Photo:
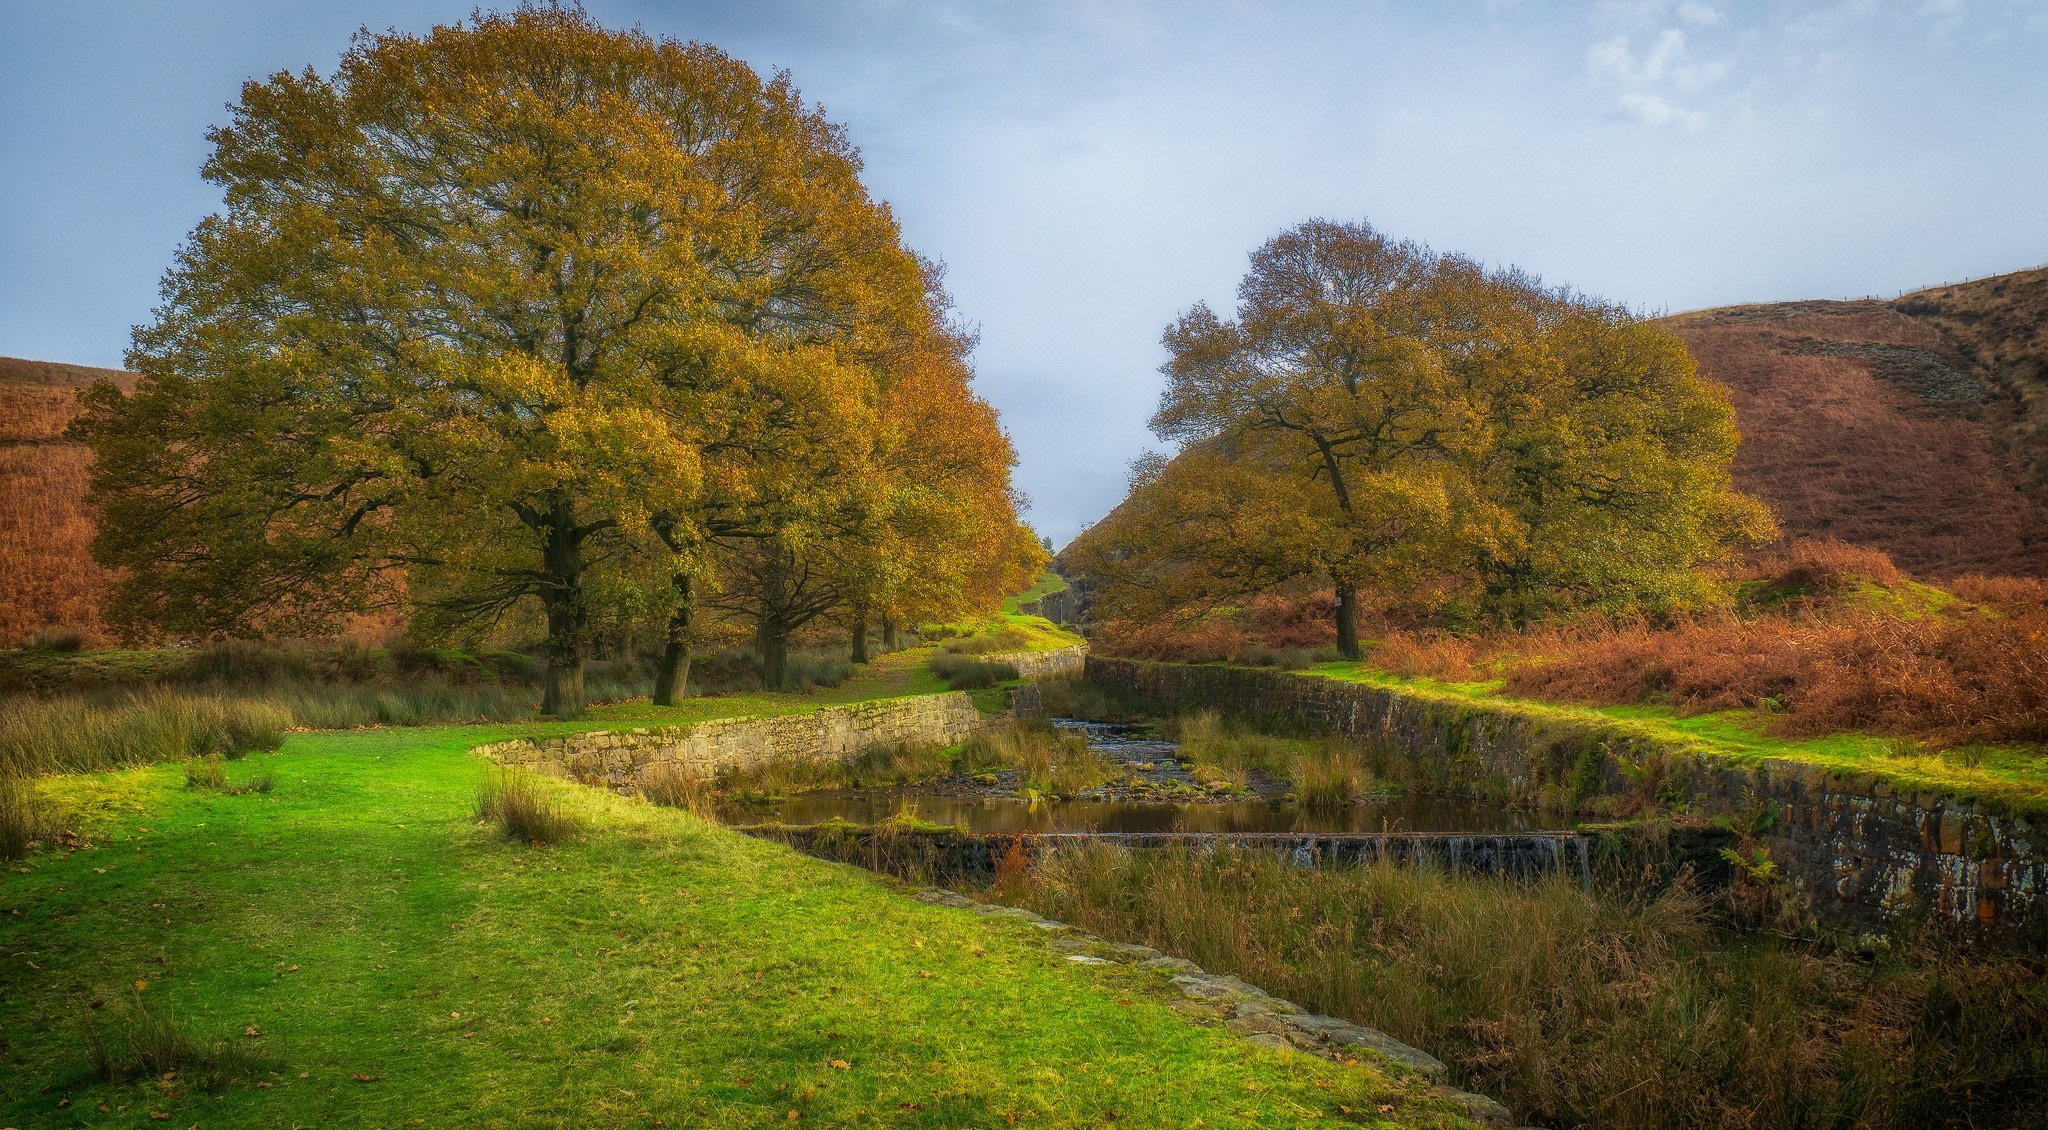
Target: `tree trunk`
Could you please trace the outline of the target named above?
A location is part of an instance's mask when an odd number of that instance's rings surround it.
[[[547,669],[541,711],[550,718],[571,719],[581,715],[585,707],[584,664],[586,617],[582,591],[581,539],[575,526],[573,508],[566,498],[556,498],[547,526],[543,568],[545,585],[540,594],[546,611],[548,627],[546,646]]]
[[[867,637],[867,619],[865,609],[857,609],[854,614],[854,619],[851,628],[851,661],[856,664],[866,664],[870,661]]]
[[[763,618],[757,625],[755,646],[757,662],[764,690],[783,690],[787,676],[787,652],[788,628],[775,618]]]
[[[1348,583],[1339,581],[1336,585],[1336,610],[1335,615],[1338,650],[1344,658],[1355,661],[1362,658],[1357,629],[1357,596],[1355,588]]]
[[[672,706],[688,695],[688,681],[693,655],[694,640],[692,626],[694,608],[693,575],[679,572],[672,579],[679,601],[668,622],[663,652],[656,678],[652,701],[655,706]]]
[[[900,649],[900,644],[897,624],[893,616],[885,616],[882,621],[882,647],[885,652],[892,652]]]

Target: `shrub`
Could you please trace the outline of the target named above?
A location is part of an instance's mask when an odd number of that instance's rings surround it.
[[[1017,679],[1018,673],[1014,665],[941,652],[929,661],[929,669],[955,690],[981,689],[995,686],[999,683]]]
[[[193,1038],[168,1016],[151,1010],[139,999],[115,1016],[113,1037],[109,1039],[92,1013],[88,1013],[84,1035],[87,1057],[95,1073],[107,1082],[116,1083],[142,1078],[183,1084],[200,1090],[214,1090],[274,1065],[262,1042],[225,1034],[208,1038]]]
[[[537,846],[562,842],[577,833],[578,823],[565,804],[529,772],[504,766],[496,770],[478,790],[477,813],[480,820],[497,826],[507,838]]]

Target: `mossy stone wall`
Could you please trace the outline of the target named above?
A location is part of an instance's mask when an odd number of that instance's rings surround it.
[[[1085,677],[1105,687],[1180,709],[1201,708],[1381,745],[1408,758],[1441,789],[1590,814],[1662,802],[1694,814],[1746,821],[1774,802],[1778,817],[1760,837],[1790,887],[1824,923],[1856,931],[1882,931],[1915,916],[1931,915],[1983,939],[2037,946],[2048,933],[2048,830],[2040,820],[1981,809],[1975,801],[1933,793],[1903,794],[1871,775],[1838,775],[1820,767],[1772,758],[1751,767],[1703,752],[1695,745],[1659,742],[1617,727],[1560,720],[1509,701],[1483,705],[1451,702],[1379,687],[1265,669],[1152,663],[1090,655]]]

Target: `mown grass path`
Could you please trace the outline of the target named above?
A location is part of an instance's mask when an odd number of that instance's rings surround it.
[[[0,1126],[910,1126],[1266,1126],[1451,1124],[1426,1085],[1251,1046],[1173,1013],[1158,974],[1067,963],[1029,925],[913,902],[876,878],[639,802],[560,784],[587,828],[574,842],[543,849],[509,843],[474,820],[473,795],[487,768],[466,749],[527,728],[490,726],[295,734],[280,752],[228,765],[231,782],[273,772],[273,793],[236,796],[186,788],[178,765],[44,782],[88,818],[90,849],[37,853],[0,876]],[[138,999],[195,1035],[259,1031],[276,1067],[209,1095],[172,1078],[105,1084],[89,1073],[82,1030],[89,1014],[110,1023]]]

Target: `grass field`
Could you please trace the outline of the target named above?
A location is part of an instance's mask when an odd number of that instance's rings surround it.
[[[508,842],[474,816],[485,765],[465,752],[476,743],[544,728],[506,725],[294,734],[279,752],[228,764],[230,784],[270,774],[274,791],[240,796],[186,787],[178,764],[40,780],[36,787],[69,811],[90,849],[36,853],[0,874],[0,1126],[736,1126],[804,1124],[846,1126],[1258,1126],[1451,1124],[1426,1087],[1358,1067],[1254,1048],[1168,1010],[1163,977],[1135,970],[1075,967],[1047,950],[1034,927],[913,902],[868,873],[811,859],[642,802],[552,783],[584,827],[572,841],[543,849]],[[201,1041],[219,1034],[258,1064],[215,1092],[195,1085],[195,1071],[106,1083],[89,1071],[87,1022],[114,1038],[139,1007]]]
[[[1510,697],[1499,693],[1499,681],[1463,683],[1392,675],[1358,663],[1340,662],[1317,665],[1306,673],[1390,688],[1416,697],[1523,714],[1549,721],[1614,728],[1750,766],[1776,758],[1816,765],[1844,774],[1872,774],[1903,791],[1943,793],[1990,802],[2020,813],[2048,814],[2048,753],[2034,747],[1988,746],[1933,749],[1908,740],[1859,734],[1841,734],[1809,739],[1777,737],[1762,732],[1769,716],[1758,711],[1730,710],[1689,715],[1655,706],[1569,706]]]

